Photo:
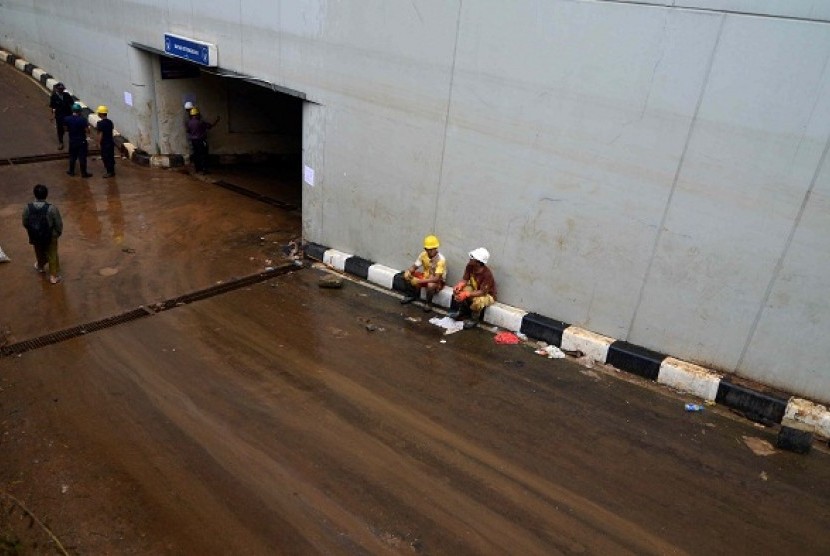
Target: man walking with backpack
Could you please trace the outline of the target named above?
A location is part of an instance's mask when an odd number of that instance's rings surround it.
[[[48,189],[45,185],[37,184],[33,190],[35,201],[27,204],[23,211],[22,222],[28,233],[30,243],[33,247],[36,255],[35,270],[39,273],[45,273],[45,265],[49,265],[50,281],[53,285],[62,282],[58,252],[58,237],[62,234],[63,226],[61,216],[57,207],[47,202]]]

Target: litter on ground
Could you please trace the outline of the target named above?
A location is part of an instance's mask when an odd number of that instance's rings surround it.
[[[442,318],[434,317],[429,320],[430,323],[434,325],[445,329],[445,335],[452,334],[457,332],[463,329],[463,321],[457,321],[447,316]]]
[[[536,350],[535,353],[540,355],[544,355],[550,358],[565,358],[566,356],[562,350],[555,346],[551,345],[546,346]]]
[[[509,345],[518,344],[520,341],[516,334],[508,331],[502,331],[495,335],[494,338],[495,343]]]
[[[343,279],[337,276],[332,275],[328,275],[319,279],[318,284],[320,288],[337,289],[342,288],[343,284]]]
[[[752,450],[755,455],[762,456],[767,456],[775,454],[776,452],[775,448],[768,442],[762,439],[755,437],[742,436],[744,443]]]

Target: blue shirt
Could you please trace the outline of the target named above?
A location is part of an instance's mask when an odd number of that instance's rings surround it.
[[[70,143],[78,143],[86,141],[87,136],[86,133],[89,126],[88,121],[82,116],[73,114],[64,118],[64,122],[68,133]]]

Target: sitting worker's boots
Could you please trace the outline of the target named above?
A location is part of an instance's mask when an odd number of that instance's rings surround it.
[[[417,292],[415,288],[408,284],[407,284],[404,290],[404,297],[399,301],[403,305],[411,303],[417,299]]]
[[[428,289],[428,292],[426,296],[426,302],[423,308],[424,313],[428,313],[432,312],[432,307],[433,295],[430,294]]]
[[[465,301],[458,305],[458,308],[454,311],[447,313],[449,317],[455,320],[460,320],[465,318],[471,316],[471,311],[469,302]]]

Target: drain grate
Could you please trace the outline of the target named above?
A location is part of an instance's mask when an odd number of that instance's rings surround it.
[[[0,349],[0,357],[15,355],[57,343],[103,329],[142,318],[153,314],[153,312],[143,307],[115,316],[102,319],[28,340],[5,346]]]
[[[303,268],[294,264],[287,264],[253,275],[228,281],[200,290],[192,292],[164,301],[152,306],[158,311],[167,310],[177,306],[191,303],[218,295],[270,279]]]
[[[10,158],[0,159],[0,166],[29,164],[59,160],[64,160],[68,158],[68,154],[64,153],[55,153],[51,154],[37,155],[14,157]],[[100,151],[96,150],[90,150],[87,156],[92,156],[100,154]]]
[[[297,205],[278,200],[258,193],[223,180],[219,180],[212,183],[229,190],[257,200],[286,210],[297,210]]]
[[[167,300],[153,305],[149,309],[143,306],[125,313],[84,324],[31,339],[8,345],[0,348],[0,357],[6,357],[15,355],[68,340],[94,332],[149,316],[182,305],[205,299],[271,279],[304,268],[293,264],[287,264],[260,273],[229,281]]]

